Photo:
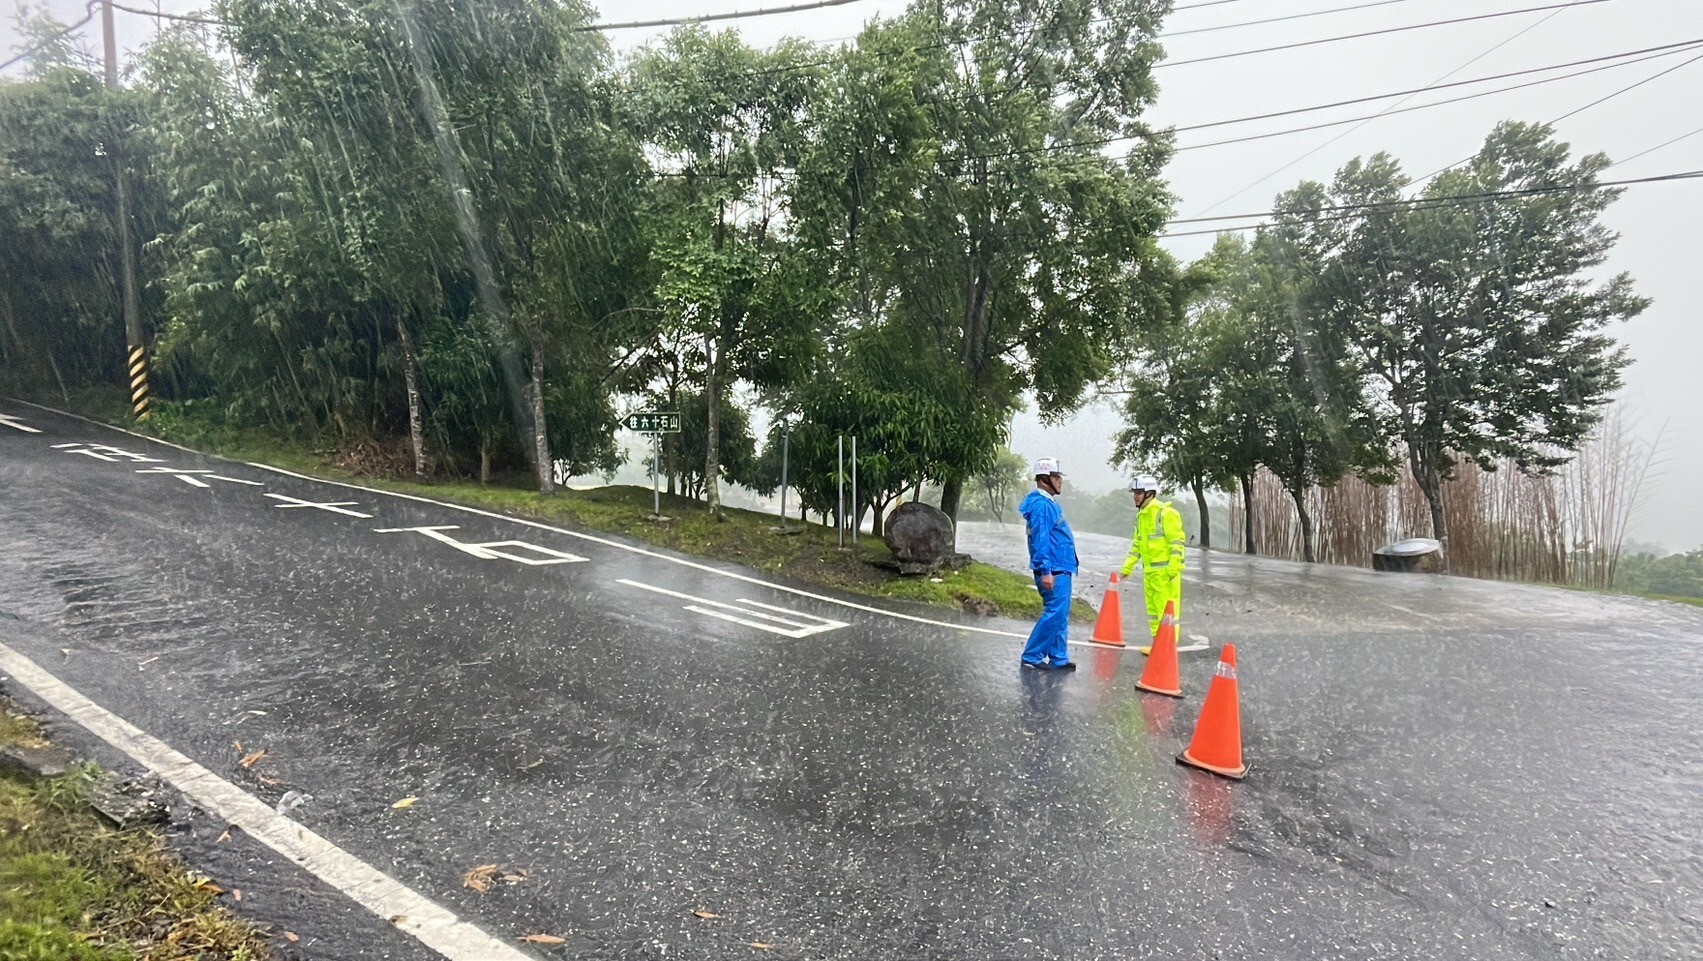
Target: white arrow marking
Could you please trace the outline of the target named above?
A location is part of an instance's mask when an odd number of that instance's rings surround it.
[[[300,508],[313,508],[354,517],[370,519],[374,515],[343,509],[352,506],[358,506],[357,502],[333,502],[319,503],[302,500],[277,493],[268,492],[263,496],[286,502],[278,505],[279,509]]]
[[[30,433],[42,433],[39,429],[34,428],[27,425],[18,420],[14,416],[0,414],[0,423],[20,431]]]

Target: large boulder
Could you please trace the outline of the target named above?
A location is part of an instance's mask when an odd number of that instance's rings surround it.
[[[939,509],[921,502],[908,502],[897,508],[885,521],[884,538],[902,574],[919,574],[937,571],[955,560],[955,530],[952,520]]]
[[[1438,540],[1427,538],[1411,538],[1380,547],[1372,553],[1372,570],[1387,572],[1414,572],[1435,573],[1442,570],[1442,547]]]

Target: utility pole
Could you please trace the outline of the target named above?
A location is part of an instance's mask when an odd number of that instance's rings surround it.
[[[148,418],[149,390],[146,352],[141,327],[135,258],[131,237],[131,205],[126,171],[127,159],[121,143],[122,131],[115,130],[110,147],[116,168],[118,242],[120,247],[122,297],[128,360],[127,368],[134,416],[139,420]],[[106,86],[112,91],[119,90],[117,47],[114,25],[114,13],[111,0],[101,0],[104,41]]]

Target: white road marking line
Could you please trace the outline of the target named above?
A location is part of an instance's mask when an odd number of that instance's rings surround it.
[[[493,937],[291,819],[277,814],[271,807],[89,699],[8,646],[0,642],[0,668],[40,698],[175,787],[196,804],[242,830],[383,919],[402,918],[393,925],[451,961],[532,961],[526,954]]]
[[[22,432],[31,433],[41,433],[42,431],[23,423],[14,417],[9,415],[0,414],[0,424],[10,427]]]
[[[265,486],[260,482],[236,478],[228,477],[216,474],[208,474],[211,478],[224,481],[252,486]]]
[[[440,532],[460,529],[455,525],[439,525],[418,527],[375,529],[375,533],[417,532],[449,545],[463,552],[484,560],[503,559],[531,566],[586,562],[588,558],[516,540],[510,540],[480,543],[461,542]],[[529,557],[495,549],[505,547],[523,549],[535,552],[544,557]]]
[[[357,502],[330,502],[320,503],[307,501],[281,494],[271,492],[267,492],[263,496],[285,502],[277,506],[281,509],[300,508],[312,508],[359,518],[370,519],[375,515],[344,509],[353,506],[358,506]]]
[[[951,630],[1007,638],[1026,639],[1028,634],[943,621],[889,610],[829,596],[688,560],[578,531],[574,531],[527,519],[514,517],[415,495],[384,490],[310,476],[259,462],[246,462],[247,466],[305,481],[402,499],[539,529],[657,560],[838,606],[894,619]],[[211,455],[177,444],[27,401],[16,401],[24,405],[204,457]],[[1069,641],[1071,645],[1100,647],[1087,641]]]
[[[79,442],[70,442],[66,443],[63,443],[52,445],[54,449],[62,449],[81,446],[83,445]]]
[[[616,583],[673,597],[691,602],[684,609],[796,639],[850,626],[845,623],[742,599],[736,604],[716,601],[627,579],[617,579]],[[747,604],[790,615],[791,620],[741,606]],[[769,621],[791,626],[789,630],[764,621]],[[763,618],[763,622],[749,618]]]

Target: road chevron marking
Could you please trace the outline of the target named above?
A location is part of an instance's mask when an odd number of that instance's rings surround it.
[[[883,609],[772,582],[585,533],[552,526],[544,523],[409,494],[319,478],[256,462],[246,462],[248,466],[306,481],[402,499],[545,530],[634,554],[842,607],[900,620],[952,630],[1008,638],[1026,639],[1028,634],[947,622]],[[184,446],[66,412],[25,401],[16,402],[200,456],[211,456]],[[1084,640],[1070,640],[1071,645],[1124,652],[1128,648],[1111,648]]]
[[[532,961],[527,954],[497,939],[296,822],[278,814],[266,804],[90,700],[7,645],[0,643],[0,669],[42,699],[170,784],[200,806],[236,826],[383,919],[403,918],[392,925],[451,961]]]

